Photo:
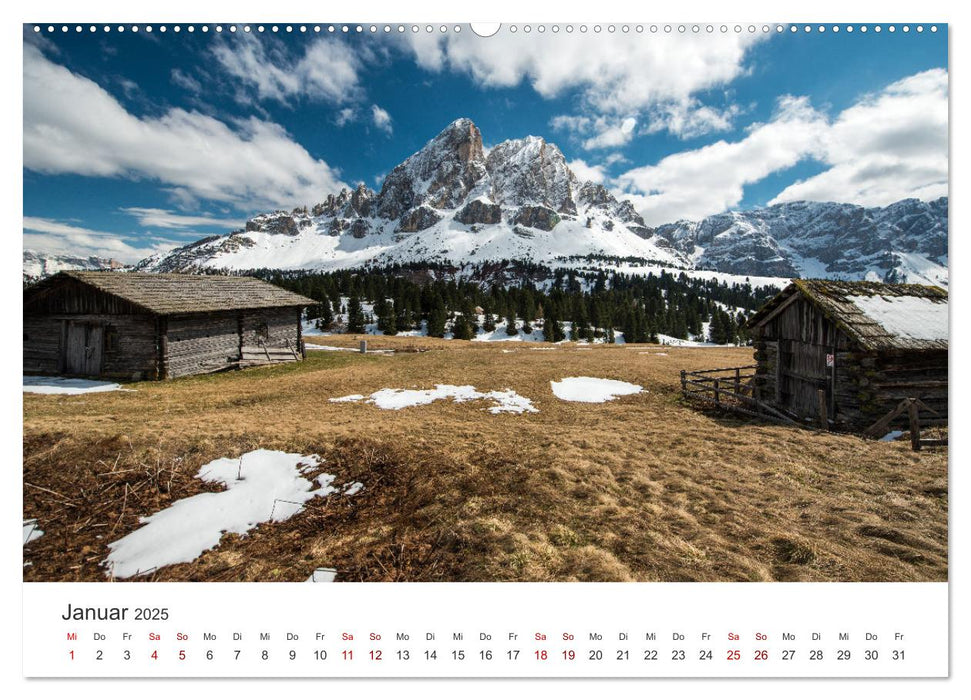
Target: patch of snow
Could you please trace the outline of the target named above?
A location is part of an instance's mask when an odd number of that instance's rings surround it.
[[[848,296],[847,298],[869,318],[878,324],[893,336],[917,340],[946,340],[948,336],[948,305],[947,301],[919,297],[875,296]]]
[[[619,396],[636,394],[643,391],[643,386],[616,380],[588,377],[567,377],[559,382],[551,381],[551,389],[555,396],[561,400],[574,402],[599,403],[615,399]]]
[[[429,404],[438,400],[451,399],[458,403],[476,400],[488,400],[495,404],[487,410],[491,413],[538,413],[531,400],[518,394],[512,390],[481,392],[471,385],[458,386],[438,384],[435,389],[399,389],[387,388],[374,392],[367,398],[367,402],[385,410],[398,410],[409,407]],[[358,401],[366,397],[359,395],[350,395],[336,399],[329,399],[333,402],[347,402]]]
[[[334,398],[330,398],[329,402],[337,403],[350,402],[355,402],[365,399],[364,395],[358,394],[353,394],[345,396]]]
[[[23,546],[41,537],[45,533],[37,525],[37,519],[29,519],[23,521]]]
[[[884,442],[888,442],[893,441],[901,437],[904,433],[904,431],[898,430],[893,430],[885,435],[878,440]]]
[[[363,483],[359,482],[354,482],[344,485],[344,495],[354,495],[363,489]]]
[[[123,389],[119,383],[105,381],[62,377],[38,376],[31,376],[23,375],[23,393],[74,395],[112,391],[134,391]]]
[[[320,345],[305,343],[305,347],[307,350],[326,351],[336,351],[359,352],[359,349],[325,345]]]
[[[323,582],[329,583],[335,581],[337,573],[336,569],[328,568],[317,568],[305,582],[312,582],[316,583]]]
[[[733,344],[720,345],[701,340],[687,339],[678,338],[658,333],[659,344],[677,347],[734,347]],[[707,326],[704,332],[700,337],[707,337]]]
[[[261,449],[246,453],[238,458],[221,458],[202,466],[196,477],[206,482],[226,486],[224,491],[202,493],[177,501],[166,509],[141,519],[143,526],[108,546],[110,553],[102,563],[108,576],[127,578],[148,573],[162,566],[192,561],[204,552],[217,546],[224,533],[245,534],[261,523],[285,521],[302,510],[307,500],[337,492],[330,484],[334,477],[328,474],[317,478],[318,488],[301,474],[302,469],[321,465],[318,457]]]

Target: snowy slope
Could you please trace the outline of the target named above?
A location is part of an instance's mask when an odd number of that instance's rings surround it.
[[[52,275],[65,270],[95,270],[119,268],[123,265],[115,260],[97,257],[83,257],[55,254],[49,254],[32,250],[23,250],[23,275],[25,279],[35,280]]]
[[[741,212],[732,212],[711,216],[699,222],[682,221],[657,227],[656,232],[698,267],[741,274],[903,282],[947,285],[948,199],[941,198],[930,203],[910,198],[884,207],[865,208],[856,205],[827,202],[793,202]]]

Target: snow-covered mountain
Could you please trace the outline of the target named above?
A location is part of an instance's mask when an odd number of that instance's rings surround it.
[[[142,261],[136,268],[149,271],[247,270],[260,268],[324,270],[399,263],[475,263],[504,260],[528,261],[553,266],[576,266],[604,260],[636,261],[645,269],[714,270],[741,276],[862,278],[942,284],[947,283],[947,200],[905,200],[883,208],[865,208],[850,204],[799,202],[713,216],[696,223],[685,221],[649,228],[629,201],[619,200],[602,185],[577,179],[557,146],[533,135],[503,142],[485,151],[479,129],[468,119],[459,119],[389,173],[378,193],[364,186],[330,195],[313,207],[256,215],[238,232],[210,237]]]
[[[57,254],[47,254],[42,252],[30,250],[23,250],[23,275],[25,281],[37,280],[65,270],[91,270],[114,269],[124,266],[116,260],[97,257],[81,257]]]
[[[731,212],[708,217],[699,222],[682,221],[658,227],[655,232],[688,258],[695,267],[739,274],[813,277],[936,284],[948,284],[948,199],[941,198],[930,202],[909,198],[884,207],[865,208],[857,205],[825,202],[792,202],[741,212]]]
[[[502,142],[485,152],[479,130],[469,119],[459,119],[389,173],[379,193],[361,185],[353,191],[344,190],[311,207],[259,215],[247,222],[244,230],[209,238],[138,263],[139,269],[155,271],[188,271],[208,268],[241,270],[268,267],[283,269],[329,269],[411,262],[477,262],[518,259],[547,263],[578,256],[634,257],[676,267],[686,266],[690,262],[664,239],[651,232],[629,202],[619,201],[601,185],[578,180],[557,146],[534,136]]]

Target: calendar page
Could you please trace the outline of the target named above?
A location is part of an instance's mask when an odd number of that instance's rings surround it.
[[[628,678],[945,678],[949,677],[949,27],[947,22],[592,21],[473,23],[466,21],[325,22],[309,11],[274,21],[95,21],[39,14],[21,27],[23,98],[22,556],[23,668],[25,678]]]

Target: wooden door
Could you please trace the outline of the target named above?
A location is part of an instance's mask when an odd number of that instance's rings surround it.
[[[66,374],[86,376],[100,376],[102,363],[104,329],[100,324],[94,323],[70,321],[67,325],[65,340],[63,368]]]
[[[819,389],[825,390],[828,401],[830,371],[826,367],[827,347],[788,341],[780,341],[779,356],[783,404],[796,415],[802,418],[817,418],[819,414]]]

